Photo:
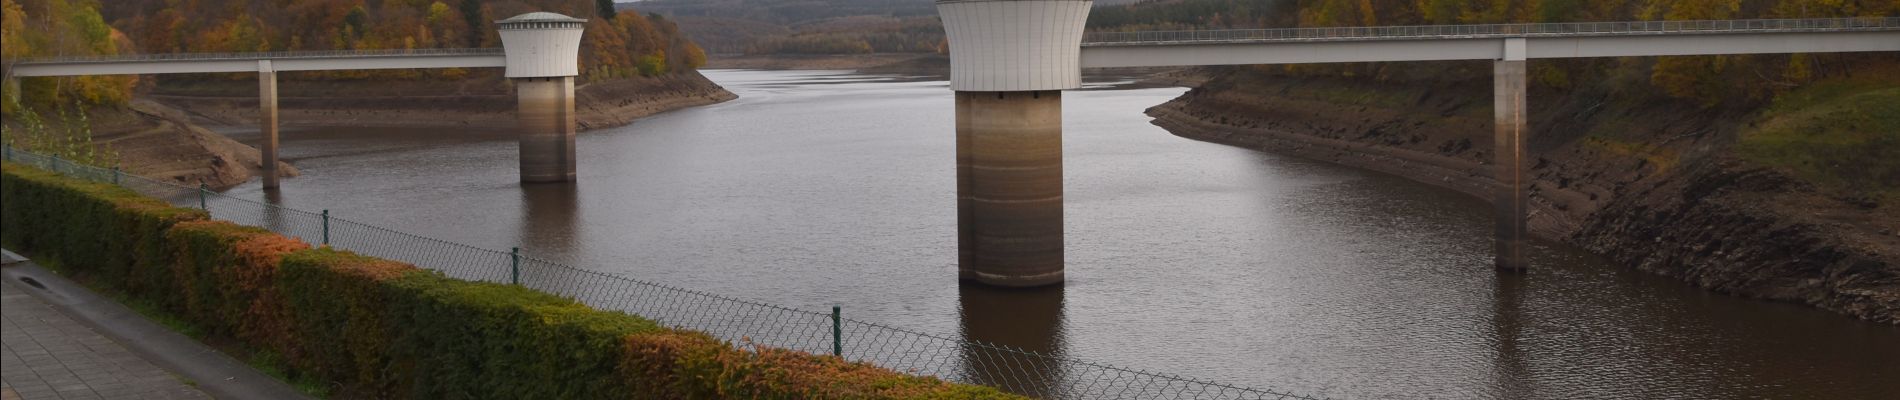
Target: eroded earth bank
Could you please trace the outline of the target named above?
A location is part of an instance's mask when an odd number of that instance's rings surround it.
[[[1541,238],[1573,244],[1634,268],[1680,279],[1717,292],[1752,298],[1804,303],[1870,321],[1900,325],[1900,209],[1893,172],[1894,121],[1900,118],[1900,85],[1876,79],[1855,78],[1811,85],[1770,101],[1713,106],[1661,96],[1592,89],[1558,90],[1532,84],[1532,169],[1530,228]],[[1456,190],[1488,200],[1493,183],[1490,168],[1492,90],[1487,64],[1473,63],[1452,68],[1464,79],[1440,80],[1301,76],[1259,68],[1197,69],[1207,82],[1179,98],[1148,110],[1155,124],[1183,137],[1366,168]],[[1789,135],[1871,139],[1836,159],[1789,156],[1800,152],[1775,147],[1800,144],[1776,139]],[[1815,164],[1832,162],[1835,170],[1855,170],[1847,177],[1810,174]]]

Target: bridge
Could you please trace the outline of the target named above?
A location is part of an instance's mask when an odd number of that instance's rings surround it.
[[[28,60],[6,66],[7,85],[17,78],[101,75],[207,73],[258,73],[260,93],[259,120],[264,139],[261,146],[263,185],[268,190],[281,186],[278,165],[279,142],[277,72],[400,69],[473,68],[504,68],[517,93],[517,117],[519,124],[520,177],[523,182],[573,182],[576,170],[573,78],[578,75],[578,51],[584,20],[547,12],[535,12],[497,21],[503,48],[306,51],[245,53],[195,53],[45,58]]]
[[[1081,68],[1218,65],[1482,60],[1657,56],[1814,53],[1900,50],[1894,31],[1900,30],[1900,18],[1836,18],[1810,19],[1625,22],[1315,28],[1089,33],[1082,40]],[[1521,49],[1521,54],[1506,53]]]
[[[1143,32],[1084,32],[1091,0],[937,0],[950,45],[952,89],[956,97],[960,278],[993,285],[1029,287],[1063,282],[1061,91],[1080,87],[1082,68],[1478,60],[1492,61],[1495,78],[1494,158],[1496,231],[1494,263],[1501,272],[1524,271],[1528,213],[1526,63],[1531,59],[1900,51],[1900,18],[1867,18],[1415,26]]]

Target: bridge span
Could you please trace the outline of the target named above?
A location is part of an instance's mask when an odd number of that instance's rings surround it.
[[[29,60],[5,66],[8,85],[20,77],[202,73],[256,73],[259,80],[259,120],[264,139],[261,145],[263,186],[268,189],[279,188],[278,153],[279,144],[277,72],[397,69],[475,68],[503,68],[516,89],[519,127],[520,172],[522,182],[572,182],[576,174],[573,78],[578,75],[578,50],[585,20],[552,13],[535,12],[497,21],[503,48],[360,50],[235,53],[195,53],[45,58]]]
[[[1273,64],[1584,58],[1601,57],[1672,56],[1900,51],[1900,18],[1809,19],[1464,25],[1130,32],[1098,32],[1086,34],[1081,44],[1081,68]]]
[[[1061,91],[1080,87],[1080,71],[1085,68],[1479,60],[1492,61],[1495,80],[1494,160],[1496,229],[1494,265],[1501,271],[1526,270],[1528,178],[1526,63],[1530,60],[1562,58],[1900,51],[1900,18],[1870,18],[1418,26],[1143,32],[1083,32],[1092,0],[936,0],[950,45],[951,89],[956,93],[958,164],[959,272],[962,279],[1002,286],[1036,286],[1062,283],[1064,271],[1062,206]]]

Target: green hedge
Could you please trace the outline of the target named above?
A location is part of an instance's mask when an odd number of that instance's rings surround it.
[[[457,280],[405,264],[309,245],[264,230],[208,220],[202,211],[176,208],[117,187],[73,180],[8,163],[0,180],[6,201],[0,205],[4,244],[37,257],[57,259],[78,280],[157,304],[215,337],[243,343],[250,351],[281,355],[282,367],[294,380],[328,382],[334,392],[369,398],[623,399],[630,398],[697,399],[734,398],[786,399],[839,398],[1017,398],[992,388],[953,384],[828,357],[768,348],[740,349],[702,333],[669,329],[641,317],[593,309],[575,301],[517,286]]]
[[[165,289],[172,287],[172,277],[161,272],[170,263],[171,253],[165,246],[163,235],[175,223],[209,219],[203,211],[178,208],[120,187],[65,178],[50,172],[9,163],[3,166],[4,178],[0,183],[0,216],[4,229],[0,231],[0,244],[70,268],[67,272],[78,278],[140,296],[165,297]]]

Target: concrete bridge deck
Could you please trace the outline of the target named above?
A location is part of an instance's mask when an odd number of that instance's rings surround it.
[[[1510,24],[1393,26],[1381,27],[1347,27],[1111,32],[1091,32],[1084,35],[1083,47],[1135,45],[1375,40],[1412,39],[1452,39],[1522,37],[1634,36],[1657,35],[1792,32],[1834,32],[1900,30],[1900,18],[1825,18],[1820,19],[1703,20]]]
[[[417,68],[499,68],[507,66],[505,54],[502,48],[465,48],[461,49],[415,49],[311,51],[239,53],[183,53],[46,58],[25,60],[9,66],[10,75],[16,77],[72,76],[134,74],[209,73],[262,72],[263,61],[269,61],[269,69],[280,72],[299,71],[394,69]]]
[[[1521,59],[1604,57],[1900,51],[1900,18],[1832,18],[1816,19],[1679,21],[1368,27],[1129,32],[1095,32],[1084,36],[1080,61],[1083,68],[1367,62],[1474,60],[1497,60],[1516,58],[1506,52],[1522,50]]]

